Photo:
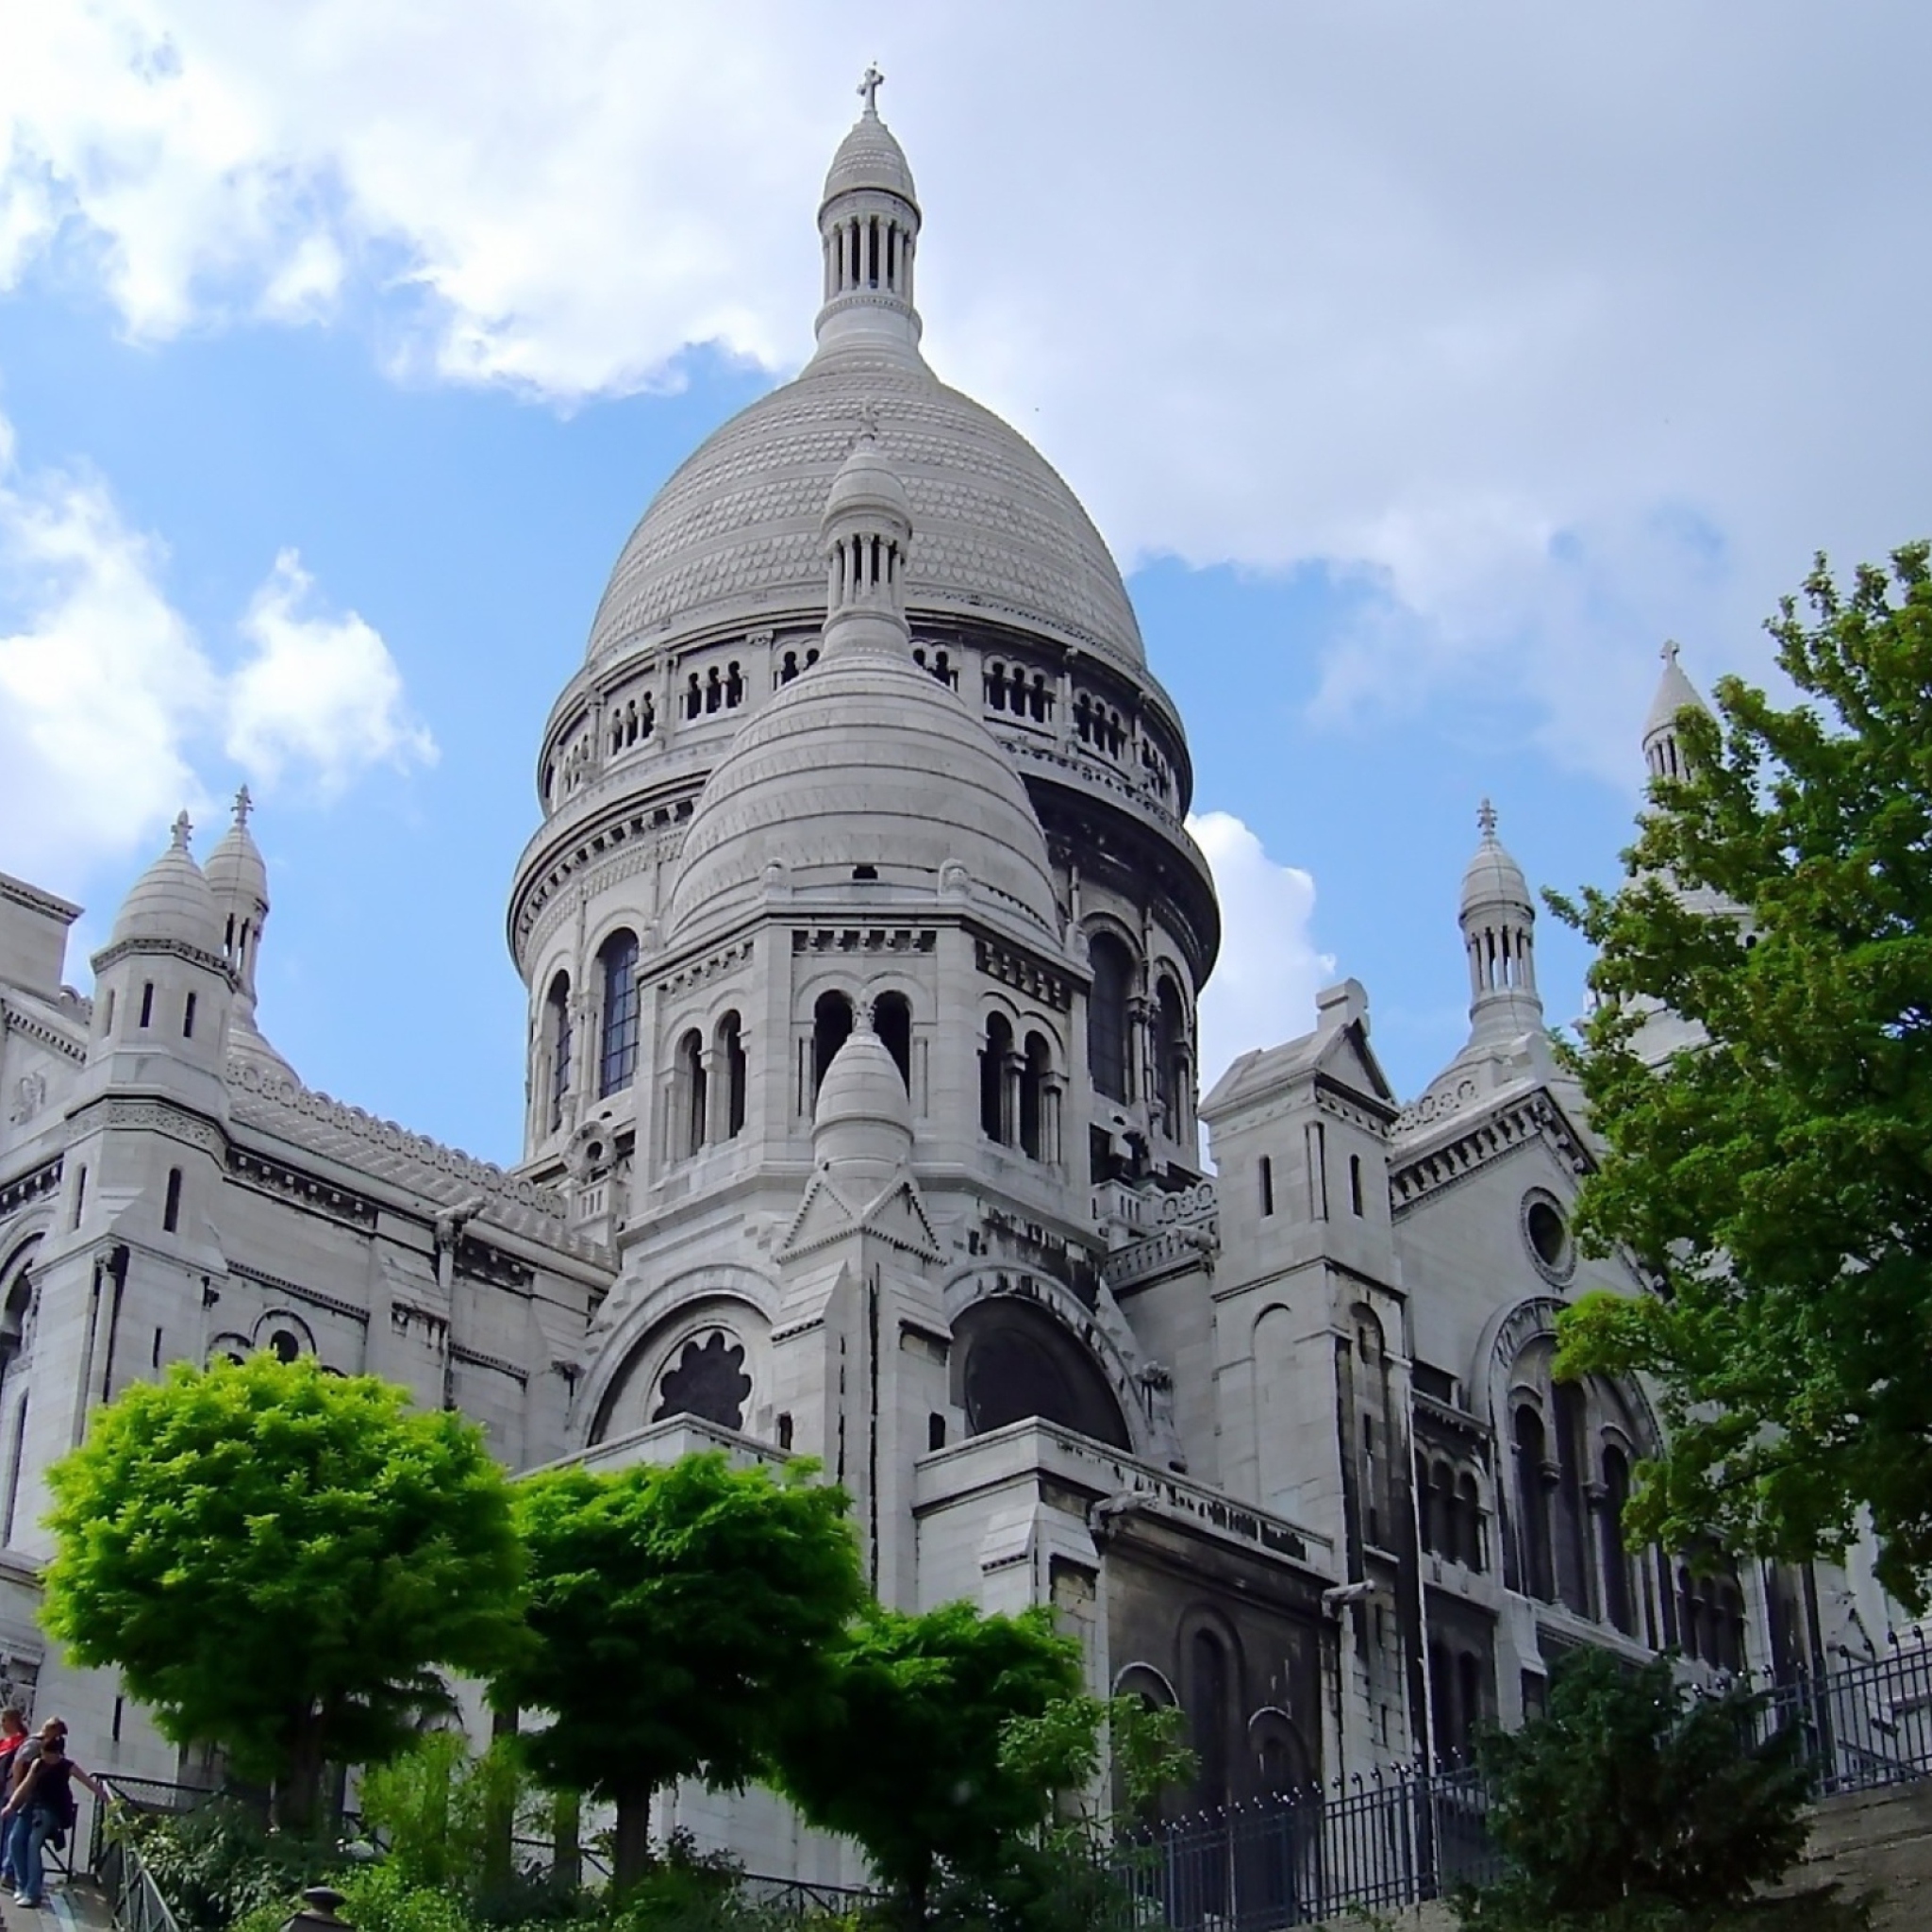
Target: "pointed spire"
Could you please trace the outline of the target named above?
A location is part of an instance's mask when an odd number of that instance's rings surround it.
[[[913,270],[921,219],[912,176],[902,148],[877,112],[876,94],[885,77],[874,64],[858,83],[863,110],[838,148],[826,178],[819,213],[824,262],[823,304],[816,324],[822,356],[848,345],[916,358],[921,327],[913,298]]]
[[[1497,1042],[1541,1029],[1543,1010],[1536,987],[1534,960],[1535,907],[1523,871],[1498,837],[1498,815],[1490,798],[1483,798],[1476,816],[1481,841],[1465,872],[1461,888],[1459,920],[1471,978],[1472,1045]]]
[[[1685,709],[1707,710],[1704,700],[1682,668],[1678,642],[1666,639],[1659,652],[1663,669],[1643,726],[1641,744],[1650,777],[1677,778],[1686,775],[1689,768],[1680,749],[1676,730],[1677,720]]]
[[[185,807],[179,811],[172,828],[172,848],[185,853],[189,850],[191,838],[193,827]]]
[[[253,805],[252,797],[247,785],[244,781],[237,791],[233,803],[233,823],[237,827],[245,828]]]

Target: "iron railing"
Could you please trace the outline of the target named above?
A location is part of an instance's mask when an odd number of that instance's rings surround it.
[[[1767,1734],[1790,1728],[1798,1731],[1821,1797],[1915,1781],[1932,1774],[1932,1647],[1913,1644],[1864,1664],[1851,1664],[1816,1677],[1802,1676],[1769,1690],[1759,1721]]]
[[[1501,1861],[1488,1834],[1486,1790],[1473,1769],[1441,1773],[1398,1767],[1376,1774],[1345,1794],[1293,1790],[1130,1832],[1117,1841],[1109,1865],[1118,1889],[1133,1902],[1132,1922],[1189,1932],[1212,1925],[1220,1932],[1272,1932],[1272,1928],[1318,1924],[1357,1909],[1397,1908],[1441,1896],[1460,1881],[1478,1883],[1500,1873]]]
[[[108,1832],[102,1827],[105,1807],[97,1805],[92,1837],[90,1868],[106,1896],[118,1932],[178,1932],[177,1923],[127,1832]],[[180,1809],[180,1806],[158,1806],[143,1802],[119,1779],[100,1780],[109,1798],[142,1809]],[[147,1781],[125,1780],[127,1787],[139,1787]],[[171,1793],[182,1788],[165,1787]]]

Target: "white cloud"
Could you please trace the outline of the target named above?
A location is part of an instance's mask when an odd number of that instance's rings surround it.
[[[874,5],[746,0],[722,9],[513,0],[295,0],[254,9],[206,0],[100,0],[86,8],[1,0],[0,280],[65,232],[94,246],[104,285],[134,334],[159,338],[212,315],[324,316],[356,279],[406,297],[405,364],[568,399],[675,380],[679,352],[697,341],[780,369],[805,351],[817,284],[810,210],[858,65],[876,51],[893,75],[885,99],[924,186],[923,301],[934,361],[1033,434],[1065,469],[1122,553],[1276,568],[1320,558],[1380,588],[1373,620],[1323,646],[1325,708],[1411,703],[1474,681],[1536,704],[1555,752],[1627,776],[1627,726],[1667,628],[1706,666],[1761,653],[1755,626],[1819,546],[1873,556],[1923,525],[1921,426],[1932,408],[1932,365],[1919,349],[1932,263],[1915,247],[1932,134],[1913,90],[1932,47],[1932,12],[1907,0],[1821,12],[1804,0],[1762,0],[1743,34],[1725,11],[1640,0],[1609,12],[1391,0],[1343,8],[1228,5],[1205,39],[1192,17],[1149,0],[1120,0],[1101,35],[1090,7],[1035,1],[899,9],[882,42]]]
[[[203,792],[185,754],[188,741],[219,706],[219,680],[190,627],[158,585],[165,554],[153,539],[126,527],[106,488],[95,479],[58,475],[23,480],[10,474],[10,436],[0,424],[0,825],[7,829],[7,867],[50,884],[72,883],[97,858],[116,856]]]
[[[1258,839],[1238,816],[1217,811],[1190,816],[1187,826],[1209,861],[1224,921],[1220,958],[1200,1002],[1201,1089],[1205,1093],[1236,1057],[1251,1049],[1275,1045],[1309,1031],[1315,1024],[1315,994],[1334,976],[1335,958],[1317,950],[1310,934],[1316,885],[1308,872],[1271,859]]]
[[[234,671],[227,687],[226,751],[236,761],[272,785],[291,764],[308,768],[325,794],[337,792],[370,765],[432,763],[439,753],[430,734],[408,716],[401,674],[382,637],[355,611],[336,619],[310,612],[314,584],[292,549],[280,554],[269,577],[258,590],[240,626],[255,653]]]
[[[19,472],[10,425],[0,419],[0,865],[56,889],[78,890],[94,864],[127,857],[186,805],[200,813],[212,791],[196,770],[216,738],[258,785],[288,774],[333,792],[371,764],[433,760],[434,741],[408,717],[400,674],[383,639],[358,616],[328,618],[306,612],[313,587],[292,551],[280,557],[241,623],[250,652],[232,673],[220,668],[165,590],[166,549],[156,537],[129,527],[107,485],[96,476]]]

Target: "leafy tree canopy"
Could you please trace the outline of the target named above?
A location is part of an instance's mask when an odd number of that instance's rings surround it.
[[[916,1616],[870,1606],[831,1653],[833,1707],[789,1732],[778,1752],[775,1782],[811,1822],[858,1840],[882,1879],[901,1896],[923,1905],[940,1871],[990,1876],[1011,1840],[1044,1824],[1058,1791],[1082,1783],[1094,1768],[1099,1706],[1083,1708],[1078,1641],[1055,1633],[1049,1609],[1033,1609],[1013,1617],[987,1615],[960,1602]]]
[[[116,1667],[171,1740],[221,1744],[242,1774],[275,1783],[285,1820],[308,1817],[323,1763],[379,1763],[406,1745],[424,1712],[449,1705],[439,1669],[488,1674],[501,1666],[519,1635],[516,1596],[521,1566],[506,1482],[475,1426],[450,1412],[411,1412],[406,1391],[372,1377],[336,1378],[308,1359],[285,1364],[265,1353],[242,1365],[177,1366],[162,1383],[137,1385],[93,1416],[87,1442],[49,1471],[56,1555],[47,1571],[43,1623],[81,1665]]]
[[[1707,1927],[1783,1924],[1786,1906],[1754,1906],[1754,1891],[1779,1879],[1803,1851],[1808,1776],[1790,1732],[1760,1739],[1760,1701],[1736,1691],[1722,1697],[1688,1698],[1664,1658],[1634,1671],[1605,1653],[1588,1649],[1566,1660],[1553,1675],[1548,1710],[1513,1735],[1491,1731],[1477,1740],[1477,1757],[1490,1796],[1489,1824],[1511,1869],[1503,1882],[1462,1893],[1455,1903],[1460,1923],[1496,1932],[1695,1932]],[[1792,1923],[1818,1932],[1863,1924],[1858,1910],[1812,1895]]]
[[[1622,1244],[1657,1279],[1656,1298],[1587,1297],[1563,1321],[1562,1371],[1649,1372],[1663,1388],[1670,1447],[1641,1476],[1629,1524],[1633,1536],[1684,1548],[1707,1531],[1732,1546],[1789,1559],[1840,1554],[1865,1509],[1883,1542],[1882,1578],[1910,1605],[1924,1607],[1932,1559],[1932,580],[1922,542],[1838,589],[1824,560],[1770,626],[1800,703],[1786,708],[1734,677],[1716,686],[1717,717],[1686,710],[1676,724],[1689,775],[1657,782],[1621,891],[1551,902],[1598,950],[1591,981],[1600,998],[1575,1062],[1607,1158],[1581,1191],[1576,1231],[1595,1252]],[[1639,1057],[1639,1027],[1659,1003],[1701,1029],[1705,1043],[1653,1069]]]
[[[528,1623],[536,1642],[495,1684],[498,1702],[553,1714],[549,1726],[527,1735],[527,1748],[546,1783],[595,1792],[617,1806],[617,1882],[627,1887],[646,1869],[650,1792],[681,1776],[734,1788],[758,1774],[780,1730],[824,1693],[824,1658],[864,1596],[845,1491],[812,1481],[809,1464],[794,1463],[779,1477],[761,1468],[733,1470],[718,1452],[603,1474],[574,1467],[540,1474],[518,1486],[516,1511],[528,1557]]]

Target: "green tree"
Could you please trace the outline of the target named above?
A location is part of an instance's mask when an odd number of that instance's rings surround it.
[[[1721,1697],[1688,1697],[1664,1658],[1634,1671],[1602,1651],[1573,1655],[1553,1675],[1547,1712],[1513,1735],[1491,1731],[1477,1740],[1477,1758],[1489,1793],[1489,1825],[1509,1867],[1501,1882],[1463,1891],[1455,1902],[1459,1922],[1491,1932],[1704,1932],[1709,1928],[1787,1923],[1819,1932],[1862,1924],[1862,1912],[1815,1893],[1801,1901],[1757,1907],[1753,1894],[1780,1878],[1803,1851],[1809,1781],[1791,1732],[1758,1739],[1760,1700],[1735,1691]]]
[[[1093,1763],[1095,1719],[1072,1707],[1081,1691],[1079,1643],[1055,1633],[1049,1610],[988,1616],[959,1602],[917,1615],[870,1606],[829,1654],[834,1704],[789,1731],[776,1757],[774,1781],[810,1822],[855,1839],[910,1918],[923,1919],[935,1880],[943,1872],[991,1879],[1009,1840],[1044,1824],[1058,1790],[1081,1781]],[[1017,1755],[1003,1749],[1014,1721],[1033,1721]]]
[[[632,1886],[649,1867],[649,1803],[655,1789],[684,1776],[732,1789],[759,1774],[776,1736],[824,1691],[822,1660],[864,1596],[845,1491],[812,1481],[809,1465],[795,1462],[778,1478],[760,1467],[735,1471],[714,1452],[599,1475],[575,1467],[542,1473],[518,1486],[517,1517],[529,1559],[527,1621],[536,1641],[494,1685],[501,1704],[552,1714],[550,1725],[525,1736],[532,1760],[546,1784],[594,1792],[616,1806],[615,1878],[621,1890]]]
[[[49,1472],[56,1555],[46,1573],[42,1622],[81,1665],[115,1667],[173,1740],[220,1744],[241,1774],[273,1784],[281,1822],[301,1828],[314,1816],[324,1765],[380,1763],[410,1741],[424,1714],[449,1707],[441,1669],[486,1674],[500,1669],[521,1634],[516,1602],[521,1565],[506,1482],[476,1427],[449,1412],[413,1413],[407,1392],[372,1377],[331,1377],[310,1359],[286,1363],[263,1354],[242,1365],[177,1366],[163,1382],[137,1385],[93,1417],[87,1442]]]
[[[1838,590],[1824,560],[1769,627],[1801,702],[1786,708],[1733,677],[1716,686],[1717,717],[1686,710],[1676,724],[1689,775],[1655,784],[1621,891],[1551,902],[1596,947],[1594,1011],[1574,1061],[1607,1157],[1581,1191],[1576,1232],[1589,1250],[1625,1249],[1656,1278],[1655,1297],[1588,1296],[1562,1320],[1562,1371],[1647,1372],[1662,1385],[1670,1446],[1641,1474],[1628,1524],[1634,1536],[1683,1548],[1707,1532],[1731,1547],[1789,1559],[1841,1554],[1864,1509],[1882,1541],[1881,1576],[1899,1596],[1923,1607],[1932,1561],[1932,1377],[1924,1374],[1932,1305],[1932,579],[1922,542]],[[1652,1069],[1638,1057],[1637,1029],[1658,1002],[1701,1029],[1704,1043]]]

